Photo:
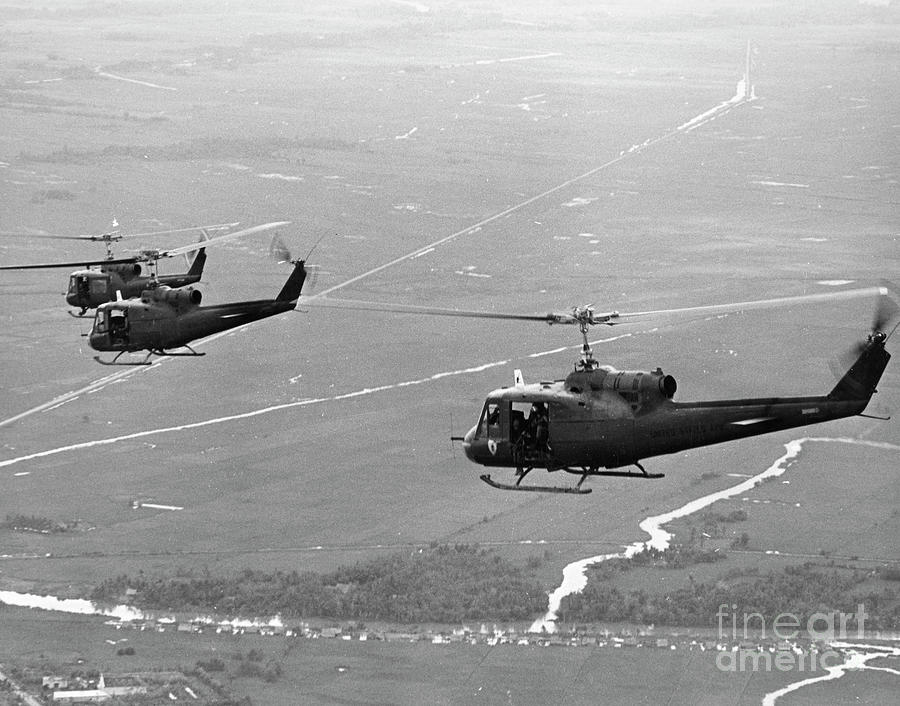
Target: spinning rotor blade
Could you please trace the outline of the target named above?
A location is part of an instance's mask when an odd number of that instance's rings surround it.
[[[141,259],[157,259],[174,257],[199,250],[208,246],[217,244],[243,236],[265,231],[290,224],[289,220],[264,224],[203,240],[192,244],[166,250],[147,250],[141,252]]]
[[[876,295],[886,295],[888,290],[884,287],[870,287],[842,291],[783,297],[724,304],[644,311],[640,312],[623,313],[617,318],[624,318],[651,317],[684,314],[709,314],[737,312],[752,310],[774,308],[799,304],[844,300]]]
[[[390,304],[354,300],[332,299],[321,297],[311,297],[303,302],[307,305],[360,310],[492,319],[501,319],[544,322],[550,324],[573,324],[586,327],[593,325],[614,325],[644,318],[686,314],[702,314],[729,313],[794,305],[857,298],[876,294],[886,295],[888,290],[884,287],[870,287],[844,291],[774,298],[734,303],[622,313],[614,311],[598,313],[587,307],[577,307],[570,313],[549,313],[542,315],[526,315],[502,312],[473,311],[437,308],[412,305]]]
[[[282,238],[276,233],[269,247],[269,253],[270,257],[280,264],[291,262],[293,259],[290,251]]]
[[[334,299],[314,296],[300,300],[303,304],[323,307],[394,313],[422,314],[426,315],[517,320],[555,323],[558,316],[553,314],[539,315],[526,315],[498,312],[472,311],[420,306],[415,305],[389,304],[356,300]]]
[[[301,258],[294,258],[289,248],[279,234],[276,234],[270,244],[269,249],[269,255],[280,264],[283,263],[296,263]],[[327,234],[323,233],[316,241],[302,260],[307,262],[316,248]]]
[[[100,260],[84,260],[54,263],[47,263],[10,266],[0,266],[0,270],[19,270],[82,267],[116,264],[129,264],[156,259],[163,257],[172,257],[183,252],[192,252],[211,243],[236,237],[250,233],[284,224],[289,222],[277,222],[215,237],[193,245],[166,251],[147,251],[138,255],[121,258],[108,258]],[[76,236],[36,235],[28,237],[104,241],[108,242],[116,240],[199,230],[218,230],[235,225],[236,224],[222,224],[134,234],[122,235],[115,232],[97,236],[84,235]]]
[[[870,333],[866,340],[859,341],[838,355],[829,363],[835,378],[839,380],[854,363],[862,353],[874,335],[880,333],[886,334],[885,340],[891,336],[900,324],[900,319],[889,331],[888,329],[900,312],[900,306],[891,295],[897,293],[891,290],[895,289],[884,285],[878,288],[879,294],[874,314]]]
[[[890,291],[895,288],[884,285],[880,288],[882,290],[877,303],[872,325],[872,332],[887,332],[889,338],[900,323],[896,324],[892,330],[885,331],[896,318],[900,312],[900,307],[895,298],[897,291]],[[893,298],[891,294],[895,295]]]
[[[269,248],[269,256],[279,264],[283,264],[288,263],[296,265],[302,261],[306,272],[305,289],[307,295],[315,289],[319,274],[319,267],[316,265],[310,265],[306,264],[313,252],[326,234],[319,237],[307,253],[306,257],[300,258],[295,258],[287,245],[277,232],[271,242]]]
[[[230,223],[196,226],[174,229],[125,234],[115,231],[99,234],[86,234],[72,235],[48,234],[4,233],[5,236],[20,237],[28,237],[48,239],[75,240],[81,240],[101,242],[171,234],[201,230],[218,230],[238,226],[238,222]]]
[[[134,257],[96,260],[84,260],[61,263],[34,264],[14,266],[0,266],[0,270],[24,270],[35,269],[58,268],[87,267],[101,265],[135,263],[139,262],[142,258]]]
[[[175,234],[185,232],[189,232],[206,230],[211,231],[221,230],[239,225],[239,222],[228,223],[188,227],[177,229],[155,231],[123,235],[122,238],[131,238],[146,237],[158,235]],[[94,238],[98,240],[103,238]]]

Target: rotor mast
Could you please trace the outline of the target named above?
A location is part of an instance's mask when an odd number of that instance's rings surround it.
[[[594,319],[594,313],[592,307],[577,307],[573,309],[572,316],[573,321],[578,324],[581,333],[583,338],[582,352],[580,360],[576,364],[576,370],[581,371],[591,371],[599,367],[598,363],[593,357],[593,353],[588,340],[588,332],[591,325],[599,322]]]
[[[109,231],[97,236],[93,236],[89,238],[91,240],[104,242],[106,249],[106,257],[110,260],[114,259],[114,255],[112,249],[112,243],[119,241],[123,238],[118,231]]]

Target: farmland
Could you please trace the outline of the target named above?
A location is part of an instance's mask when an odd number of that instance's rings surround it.
[[[301,15],[288,3],[236,3],[228,15],[209,3],[52,3],[11,9],[0,33],[0,262],[7,264],[102,256],[101,246],[36,238],[47,233],[100,233],[116,222],[131,232],[240,220],[243,225],[290,219],[280,236],[302,255],[323,235],[311,259],[320,269],[316,292],[396,303],[537,313],[593,302],[599,309],[643,310],[827,291],[873,283],[898,271],[896,184],[899,175],[896,16],[852,7],[837,16],[727,2],[668,7],[663,14],[639,5],[567,3],[556,13],[537,3],[434,5],[426,13],[404,3],[305,4]],[[90,326],[65,314],[66,270],[1,273],[0,517],[39,517],[70,530],[49,534],[1,529],[0,588],[77,597],[118,574],[327,571],[437,542],[487,545],[518,565],[540,557],[534,576],[549,592],[566,564],[644,539],[637,523],[770,467],[793,439],[811,436],[782,479],[712,508],[720,514],[746,507],[751,556],[727,558],[768,568],[787,561],[765,551],[897,562],[897,422],[856,418],[651,460],[664,479],[643,484],[596,479],[586,499],[493,492],[448,438],[474,424],[487,391],[512,382],[515,367],[529,380],[561,378],[578,354],[577,332],[560,327],[301,308],[200,345],[206,356],[114,372],[96,366],[82,336]],[[663,369],[678,378],[678,400],[824,393],[834,384],[828,363],[866,334],[873,303],[856,301],[594,332],[596,357],[623,369]],[[431,651],[404,646],[400,674],[382,677],[381,655],[365,644],[350,655],[361,665],[348,692],[336,682],[315,698],[352,694],[374,701],[406,701],[441,685],[479,665],[472,683],[538,690],[533,701],[587,699],[605,673],[610,700],[658,701],[660,685],[686,669],[680,653],[653,662],[558,653],[538,672],[548,653],[453,653],[438,676]],[[209,303],[273,297],[287,275],[258,236],[211,249],[202,288]],[[692,130],[675,129],[734,96],[748,40],[753,40],[755,99]],[[343,645],[315,643],[286,657],[284,673],[321,683]],[[15,620],[30,653],[41,652],[54,618],[28,619],[1,609],[0,621]],[[897,412],[900,390],[895,364],[888,367],[869,412]],[[691,661],[687,679],[738,691],[713,665]],[[793,678],[762,673],[752,678],[747,704]],[[95,623],[70,619],[68,645]],[[177,642],[187,663],[199,658],[196,643]],[[668,529],[685,538],[692,526],[681,520]],[[3,661],[18,649],[7,641]]]

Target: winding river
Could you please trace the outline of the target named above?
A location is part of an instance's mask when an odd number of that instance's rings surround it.
[[[557,632],[557,615],[563,598],[582,591],[587,583],[587,568],[612,558],[628,558],[651,548],[663,550],[669,546],[672,535],[663,527],[674,520],[693,514],[721,500],[740,495],[752,489],[767,479],[782,475],[808,442],[837,443],[854,444],[900,452],[900,445],[843,437],[805,437],[785,443],[786,452],[762,472],[730,487],[701,497],[663,514],[648,517],[639,523],[639,527],[650,538],[632,543],[618,552],[593,556],[576,561],[564,567],[562,583],[549,596],[547,613],[532,624],[530,632]],[[850,670],[866,669],[885,672],[900,676],[900,671],[885,667],[867,666],[869,661],[882,657],[900,657],[900,647],[888,647],[855,643],[833,642],[831,646],[842,651],[848,657],[842,664],[826,668],[826,674],[798,681],[766,695],[763,700],[764,706],[772,706],[779,697],[811,684],[838,679]],[[150,617],[127,604],[104,609],[85,599],[68,599],[9,591],[0,591],[0,601],[9,605],[84,615],[101,615],[123,620],[141,620]],[[269,625],[281,624],[277,617],[267,621],[237,618],[225,622],[236,626],[254,624]],[[160,622],[174,622],[174,618],[156,618]]]
[[[639,523],[639,528],[650,537],[645,540],[639,540],[625,547],[619,552],[599,555],[579,560],[564,567],[562,584],[549,595],[548,610],[544,616],[534,622],[530,628],[531,632],[553,632],[557,630],[556,622],[562,599],[567,596],[581,592],[587,584],[587,568],[612,558],[629,558],[650,548],[663,550],[669,547],[672,535],[662,527],[669,522],[695,513],[718,501],[740,495],[752,489],[767,479],[782,475],[787,470],[790,461],[797,457],[806,443],[815,442],[846,443],[898,451],[900,446],[884,442],[877,442],[845,437],[804,437],[785,443],[786,452],[764,471],[729,488],[715,492],[691,501],[680,507],[662,514],[648,517]],[[889,668],[867,667],[866,662],[879,657],[900,656],[900,648],[874,646],[835,642],[830,646],[842,650],[848,659],[840,665],[827,668],[827,675],[802,680],[766,695],[763,700],[764,706],[772,706],[779,697],[810,684],[841,678],[850,669],[865,669],[885,671],[900,676],[900,672]]]

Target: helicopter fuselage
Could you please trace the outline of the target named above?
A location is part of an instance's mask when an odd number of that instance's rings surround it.
[[[466,456],[483,466],[579,470],[613,469],[640,463],[641,459],[858,414],[864,410],[891,355],[884,350],[884,334],[879,334],[869,341],[856,363],[829,395],[801,397],[769,397],[680,403],[672,400],[676,387],[674,379],[658,370],[651,372],[618,371],[608,367],[574,371],[562,380],[499,389],[489,393],[479,422],[463,439]]]
[[[192,288],[177,289],[161,286],[144,291],[139,299],[124,300],[104,303],[98,307],[89,337],[89,345],[97,351],[130,352],[145,350],[162,355],[168,350],[186,346],[194,340],[294,309],[306,275],[303,261],[297,261],[293,271],[275,299],[256,300],[201,307],[202,293]]]
[[[181,347],[197,339],[292,309],[293,303],[270,300],[252,301],[203,307],[199,307],[199,290],[182,290],[187,295],[185,304],[145,299],[105,303],[98,308],[89,339],[91,347],[99,351],[117,351],[163,350]]]
[[[188,272],[179,274],[167,275],[142,274],[142,266],[138,263],[129,263],[101,265],[99,270],[91,269],[78,270],[70,274],[66,300],[68,304],[78,307],[83,311],[97,307],[106,302],[140,297],[144,291],[157,286],[176,288],[184,287],[198,282],[201,278],[206,256],[201,250]]]

